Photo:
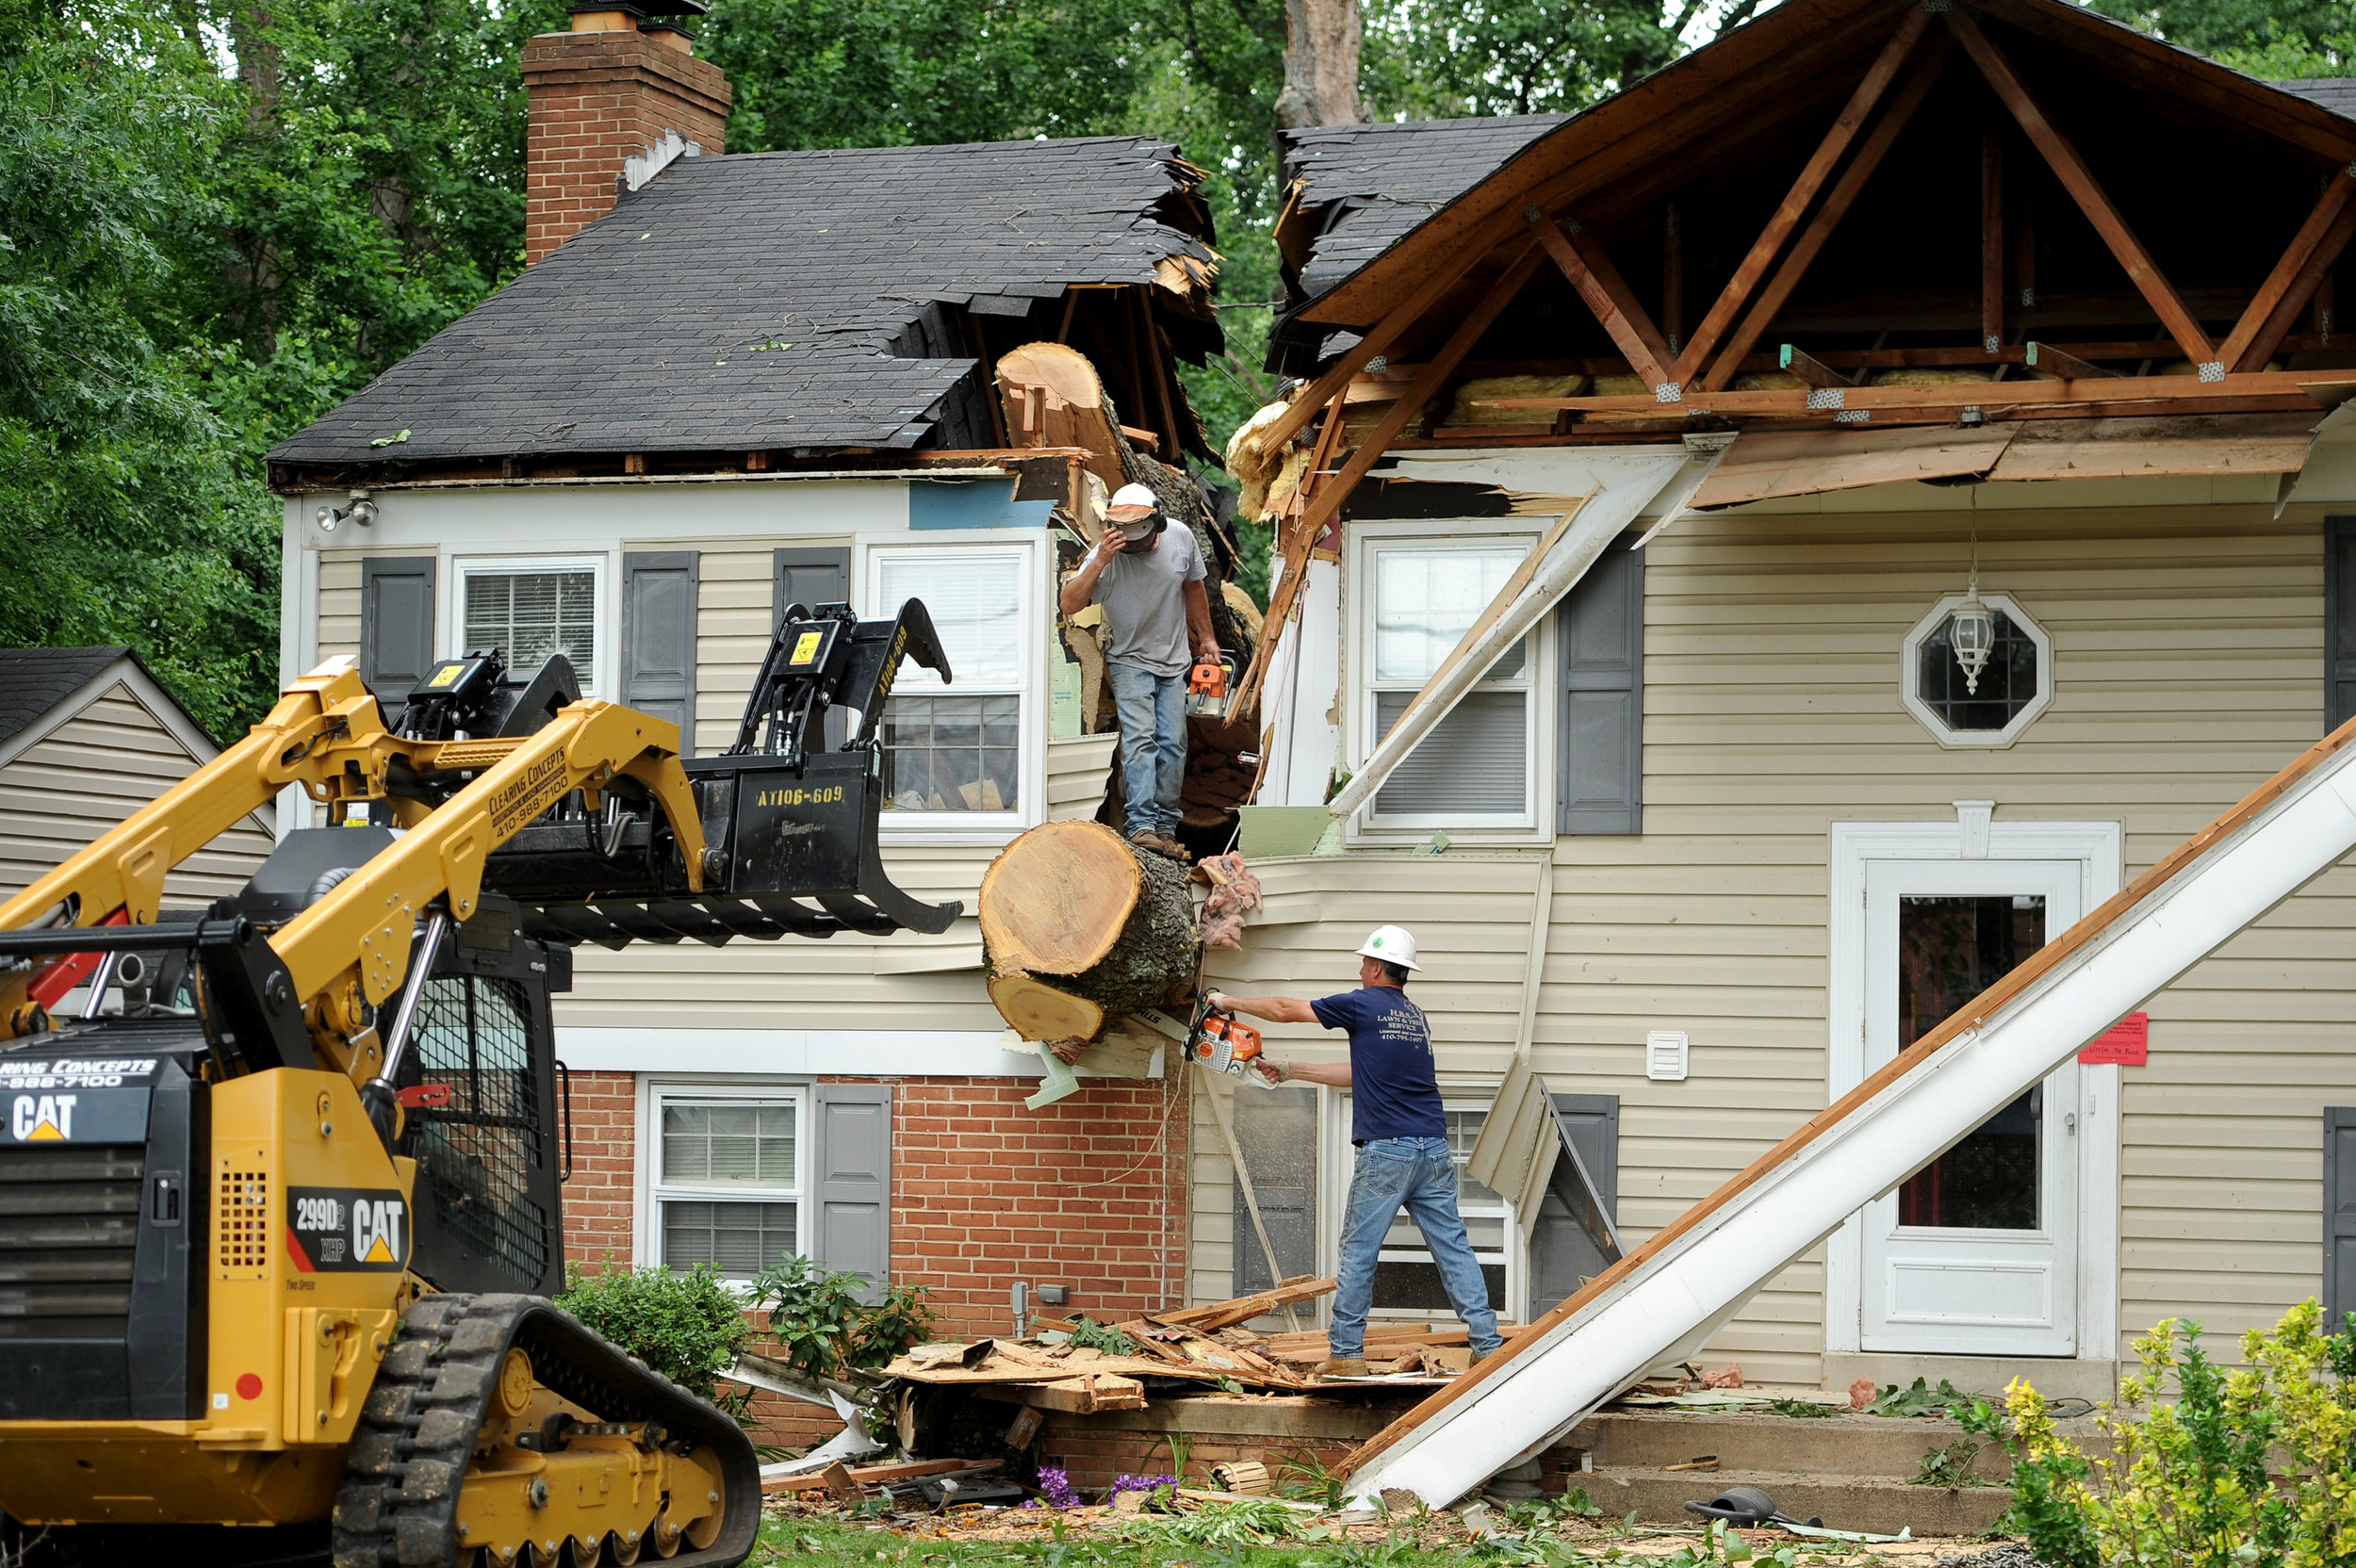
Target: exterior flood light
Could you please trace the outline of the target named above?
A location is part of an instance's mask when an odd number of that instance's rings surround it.
[[[322,532],[334,533],[344,521],[349,520],[363,528],[371,525],[376,515],[377,509],[366,491],[355,491],[347,504],[341,507],[321,504],[314,513],[314,521]]]

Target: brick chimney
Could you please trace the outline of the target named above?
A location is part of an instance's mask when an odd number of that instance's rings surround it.
[[[580,228],[612,208],[627,161],[644,159],[637,172],[659,169],[680,150],[667,145],[674,132],[688,155],[723,153],[731,90],[721,69],[695,57],[681,19],[706,10],[700,0],[587,0],[572,12],[570,32],[536,36],[526,45],[521,63],[529,98],[527,265],[536,264]]]

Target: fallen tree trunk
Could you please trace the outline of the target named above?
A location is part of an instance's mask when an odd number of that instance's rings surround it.
[[[1037,1040],[1094,1039],[1114,1018],[1162,1004],[1192,982],[1197,957],[1195,920],[1186,870],[1170,858],[1131,846],[1113,829],[1090,821],[1045,823],[1018,838],[990,864],[982,880],[976,903],[990,972],[989,991],[1001,1015],[1023,1038]]]

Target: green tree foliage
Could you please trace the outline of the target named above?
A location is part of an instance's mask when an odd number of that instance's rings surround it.
[[[2348,0],[2091,0],[2093,8],[2267,80],[2356,75],[2356,7]]]
[[[1623,88],[1754,14],[1761,0],[1680,0],[1666,8],[1625,0],[1580,0],[1567,7],[1512,0],[1468,0],[1441,6],[1423,0],[1369,0],[1364,87],[1371,109],[1384,118],[1421,119],[1576,111]]]
[[[190,326],[177,284],[211,264],[205,231],[222,211],[208,178],[218,132],[234,106],[205,56],[173,27],[131,5],[50,6],[11,0],[0,11],[0,524],[9,568],[0,575],[0,645],[133,645],[205,724],[232,728],[274,659],[276,547],[270,509],[205,395],[220,358]]]

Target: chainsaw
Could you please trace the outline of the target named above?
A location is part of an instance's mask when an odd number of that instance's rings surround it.
[[[1264,1088],[1274,1089],[1278,1082],[1263,1054],[1263,1037],[1256,1028],[1240,1021],[1233,1011],[1213,1008],[1206,994],[1197,1004],[1185,1047],[1186,1059],[1212,1070],[1240,1076]]]
[[[1186,715],[1217,719],[1225,717],[1235,677],[1235,662],[1232,656],[1201,659],[1190,670],[1185,708]]]

